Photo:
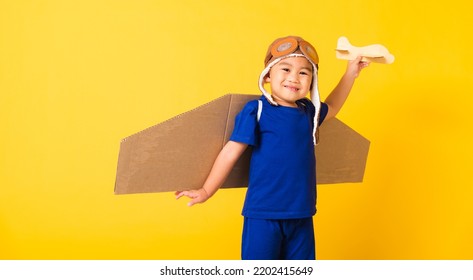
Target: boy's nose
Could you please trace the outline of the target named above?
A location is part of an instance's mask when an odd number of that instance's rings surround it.
[[[290,82],[297,83],[299,82],[298,77],[296,74],[293,73],[289,74],[289,75],[287,79]]]

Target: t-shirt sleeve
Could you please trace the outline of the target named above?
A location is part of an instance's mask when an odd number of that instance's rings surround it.
[[[325,103],[321,102],[320,112],[319,119],[319,127],[322,124],[326,117],[328,113],[328,105]]]
[[[236,115],[234,129],[230,138],[231,141],[239,142],[254,146],[258,144],[257,133],[258,128],[257,113],[258,107],[257,100],[255,100],[247,103],[237,116]]]

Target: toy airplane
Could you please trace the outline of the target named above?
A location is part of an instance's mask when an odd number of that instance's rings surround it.
[[[248,101],[258,99],[259,95],[228,94],[217,99],[130,136],[121,141],[119,154],[115,188],[115,194],[121,194],[163,192],[192,189],[197,189],[201,187],[209,173],[216,157],[228,140],[233,130],[235,117]],[[337,119],[333,119],[323,123],[320,129],[320,144],[316,146],[317,166],[317,183],[322,184],[353,182],[362,182],[369,146],[369,141]],[[222,187],[227,188],[246,187],[248,183],[248,175],[251,152],[250,147],[238,161]]]
[[[351,45],[349,41],[346,37],[339,37],[336,50],[336,57],[340,59],[351,60],[355,59],[358,56],[363,56],[362,61],[372,62],[379,63],[390,64],[394,62],[394,55],[390,54],[386,47],[379,44],[375,44],[362,47],[356,47]]]

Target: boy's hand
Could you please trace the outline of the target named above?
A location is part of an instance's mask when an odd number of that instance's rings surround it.
[[[206,189],[200,188],[202,189],[195,190],[183,191],[179,191],[175,192],[176,199],[178,199],[183,196],[186,196],[192,199],[192,200],[186,205],[191,206],[198,203],[202,203],[206,201],[210,197],[208,193],[204,190]]]
[[[346,72],[346,74],[353,77],[353,78],[357,78],[359,75],[362,69],[367,68],[365,67],[369,66],[369,62],[362,61],[362,56],[358,56],[356,59],[349,61],[348,62]]]

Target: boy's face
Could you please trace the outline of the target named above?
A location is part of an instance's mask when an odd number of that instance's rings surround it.
[[[290,57],[283,59],[272,67],[267,78],[266,77],[265,82],[269,82],[273,98],[279,105],[291,107],[297,107],[296,101],[305,97],[308,93],[310,89],[313,75],[312,65],[305,57]]]

